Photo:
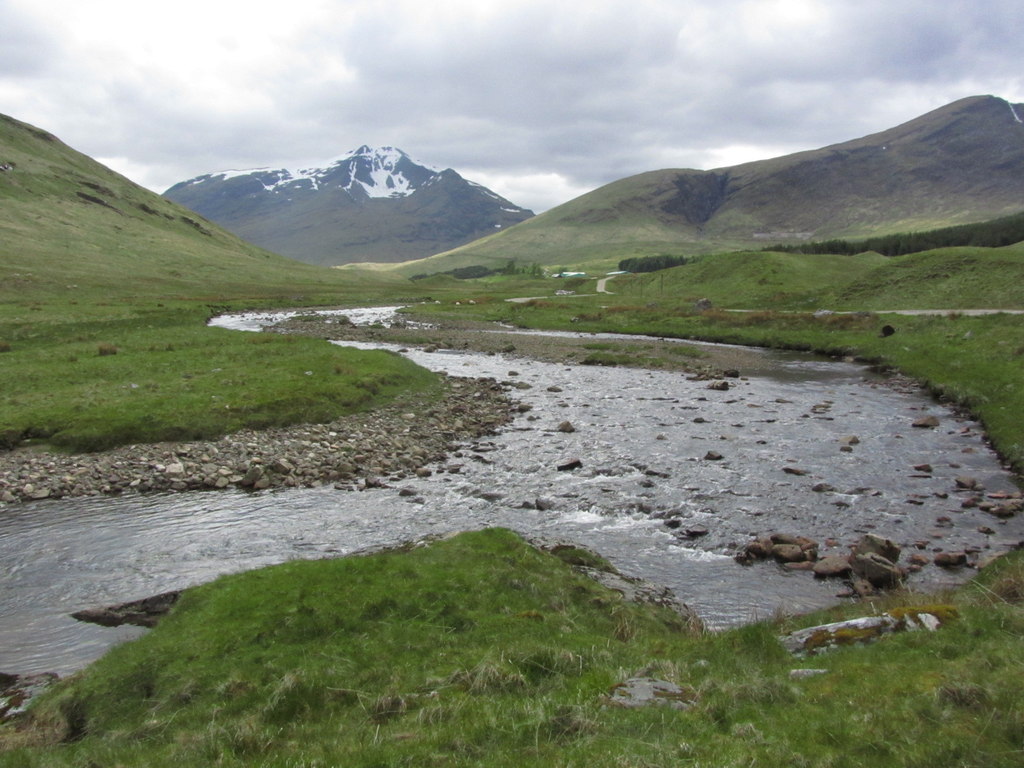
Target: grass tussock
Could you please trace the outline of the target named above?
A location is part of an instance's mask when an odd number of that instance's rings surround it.
[[[776,636],[799,626],[933,602],[939,598],[898,593],[869,605],[851,605],[813,616],[780,618],[719,633],[689,632],[664,609],[634,605],[574,572],[569,550],[561,557],[537,551],[507,530],[469,533],[412,550],[337,560],[293,563],[220,579],[187,592],[164,623],[140,641],[121,646],[38,702],[27,722],[0,730],[0,766],[126,765],[455,765],[516,766],[791,765],[848,767],[882,763],[906,766],[1017,766],[1024,737],[1019,681],[1024,671],[1018,647],[1024,636],[1024,558],[1017,552],[987,567],[974,582],[939,599],[957,614],[938,631],[895,634],[871,646],[845,648],[810,659],[794,659],[783,650]],[[618,682],[638,675],[668,680],[682,687],[681,707],[623,708],[609,705],[609,692]],[[789,670],[811,666],[826,672],[813,678],[792,678]]]

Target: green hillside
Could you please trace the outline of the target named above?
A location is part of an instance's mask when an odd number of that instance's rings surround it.
[[[742,240],[705,242],[687,225],[658,214],[658,203],[675,193],[675,171],[654,171],[615,182],[592,191],[513,227],[457,249],[425,259],[400,265],[397,271],[406,275],[438,271],[477,264],[500,265],[512,260],[549,266],[593,267],[597,269],[612,269],[620,259],[661,253],[682,254],[702,253],[742,246]]]
[[[1024,242],[1001,248],[947,248],[889,258],[873,252],[851,255],[808,254],[768,252],[737,252],[703,256],[685,265],[652,273],[619,276],[609,285],[620,301],[625,297],[669,300],[684,303],[708,297],[716,307],[735,309],[778,309],[813,311],[822,308],[838,310],[949,309],[1024,309]]]
[[[894,128],[856,140],[778,158],[707,171],[676,169],[653,171],[613,182],[508,230],[466,246],[399,268],[403,274],[442,271],[460,266],[501,263],[511,259],[528,263],[610,269],[622,258],[663,254],[698,254],[834,238],[851,239],[982,221],[1019,212],[1024,198],[1024,129],[1005,100],[988,95],[960,100]]]
[[[333,270],[301,264],[251,246],[200,217],[136,185],[33,126],[0,115],[0,450],[40,440],[71,450],[95,450],[129,443],[206,438],[248,427],[282,426],[305,421],[323,421],[383,402],[404,388],[427,389],[437,378],[398,356],[326,346],[311,339],[259,338],[204,326],[210,314],[232,307],[365,303],[408,294],[410,284],[397,276]],[[241,405],[225,410],[224,402]]]
[[[304,265],[252,246],[188,210],[143,189],[39,129],[0,114],[0,214],[0,302],[91,300],[94,294],[109,300],[186,297],[209,300],[325,295],[355,296],[366,279],[357,272],[345,273]],[[375,282],[389,282],[387,276],[375,275]],[[401,278],[391,278],[392,284],[402,284]]]

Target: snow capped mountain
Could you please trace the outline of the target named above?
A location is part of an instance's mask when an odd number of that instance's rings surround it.
[[[295,170],[262,168],[246,170],[228,170],[197,177],[182,183],[192,185],[202,184],[214,181],[226,181],[241,177],[251,177],[259,181],[267,193],[287,193],[300,190],[318,191],[332,186],[343,189],[355,198],[395,198],[409,195],[444,171],[417,163],[401,150],[391,146],[375,147],[364,145],[322,167],[304,168]]]
[[[327,162],[323,167],[235,170],[205,174],[175,185],[163,194],[170,199],[187,206],[258,245],[306,262],[335,265],[356,261],[401,261],[425,257],[466,243],[529,218],[533,214],[480,185],[466,180],[451,168],[442,170],[421,164],[396,147],[363,145],[339,158]]]

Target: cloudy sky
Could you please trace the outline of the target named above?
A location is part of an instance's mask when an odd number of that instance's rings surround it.
[[[666,167],[712,168],[814,148],[880,131],[967,95],[992,94],[1024,103],[1024,11],[1019,0],[376,0],[177,0],[160,4],[140,0],[0,0],[0,112],[36,125],[154,191],[206,172],[269,166],[296,168],[322,164],[363,144],[399,146],[422,164],[451,168],[538,212],[620,177]]]

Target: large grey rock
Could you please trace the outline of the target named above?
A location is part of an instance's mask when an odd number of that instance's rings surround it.
[[[697,693],[692,689],[681,687],[673,682],[646,677],[628,679],[614,686],[609,695],[608,700],[613,705],[630,708],[650,706],[667,706],[674,709],[687,709],[697,702]]]
[[[903,575],[899,567],[889,560],[874,552],[863,554],[858,552],[851,557],[851,564],[853,573],[877,588],[893,587],[901,582]]]
[[[161,617],[167,613],[180,597],[180,591],[172,591],[142,599],[100,608],[80,610],[70,615],[77,620],[109,627],[113,627],[128,624],[145,627],[154,627]]]
[[[894,609],[881,615],[864,617],[805,628],[779,638],[783,646],[794,655],[810,655],[837,647],[870,643],[892,632],[925,630],[934,631],[957,615],[954,606],[937,605],[926,608],[907,607]]]
[[[848,576],[851,572],[852,568],[849,556],[835,555],[828,555],[815,563],[813,570],[814,574],[817,578],[840,578]]]
[[[863,555],[876,554],[893,563],[898,562],[901,554],[901,548],[889,539],[873,534],[865,534],[857,543],[854,548],[855,553]]]

